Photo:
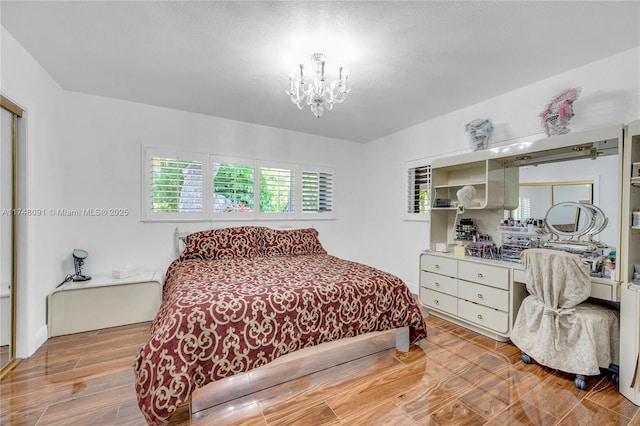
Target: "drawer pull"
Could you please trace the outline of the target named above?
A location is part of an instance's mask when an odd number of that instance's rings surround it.
[[[437,305],[439,305],[439,300],[435,299],[437,300],[434,300],[434,304]]]
[[[483,316],[480,314],[478,314],[477,317],[479,320],[483,320]]]
[[[439,264],[435,264],[434,267],[436,269],[440,269],[440,265]]]
[[[440,283],[439,282],[435,282],[434,286],[435,284],[435,287],[440,287]]]
[[[482,273],[479,273],[477,274],[478,278],[483,278],[483,277]]]
[[[480,294],[477,294],[478,299],[483,299],[483,295],[479,293]]]

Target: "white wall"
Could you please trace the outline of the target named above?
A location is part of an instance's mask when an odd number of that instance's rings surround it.
[[[403,221],[406,202],[406,161],[422,158],[469,151],[469,144],[464,129],[465,124],[476,118],[491,118],[495,128],[493,139],[496,143],[531,136],[544,137],[538,115],[552,97],[571,87],[582,87],[582,94],[574,104],[575,115],[570,126],[573,132],[628,122],[640,117],[640,68],[640,48],[635,48],[471,106],[420,124],[394,134],[366,144],[364,159],[370,171],[365,189],[368,207],[364,211],[364,246],[366,250],[366,262],[393,273],[405,280],[415,292],[418,287],[418,257],[421,250],[429,246],[428,223]]]
[[[0,89],[5,96],[12,100],[26,111],[19,126],[20,140],[20,171],[19,181],[20,187],[19,208],[47,208],[58,204],[63,199],[65,183],[63,171],[64,145],[63,129],[64,91],[49,75],[16,41],[3,27],[0,34],[1,42],[1,62]],[[46,323],[46,296],[55,286],[63,274],[62,263],[65,254],[58,249],[64,240],[64,229],[54,217],[21,217],[19,224],[19,255],[21,260],[18,272],[17,305],[17,357],[24,357],[33,353],[47,338]]]
[[[72,270],[70,254],[74,247],[86,249],[89,254],[83,271],[88,275],[110,273],[113,269],[130,263],[150,269],[165,270],[172,259],[173,249],[172,233],[177,225],[182,230],[197,230],[239,224],[232,222],[194,223],[141,223],[141,145],[178,148],[183,150],[335,167],[334,192],[337,221],[266,222],[266,226],[312,226],[319,230],[321,242],[330,253],[349,259],[360,260],[362,251],[362,226],[360,218],[362,162],[358,161],[362,148],[360,144],[164,108],[72,92],[66,92],[66,114],[64,174],[65,194],[58,207],[69,209],[96,208],[127,208],[131,214],[126,217],[59,217],[66,230],[64,242],[51,249],[67,259],[67,270]]]

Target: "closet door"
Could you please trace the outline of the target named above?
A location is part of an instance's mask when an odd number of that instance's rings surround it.
[[[0,377],[5,374],[15,362],[15,329],[16,260],[17,200],[17,121],[22,111],[3,97],[0,97],[0,236]]]

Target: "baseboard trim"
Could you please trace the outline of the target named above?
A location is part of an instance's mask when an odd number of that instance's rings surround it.
[[[34,347],[30,348],[30,352],[29,356],[33,355],[40,346],[41,346],[47,341],[48,337],[48,329],[47,325],[45,325],[39,329],[36,333],[34,337],[33,346]]]

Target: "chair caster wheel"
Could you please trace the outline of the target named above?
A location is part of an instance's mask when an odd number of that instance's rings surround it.
[[[577,375],[574,382],[575,382],[576,389],[577,388],[583,390],[587,389],[586,388],[586,383],[585,376],[583,375]]]
[[[527,364],[531,364],[532,362],[530,356],[523,352],[521,354],[521,359],[523,363]]]

